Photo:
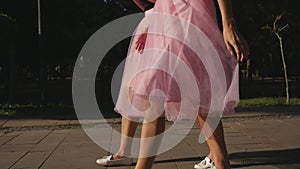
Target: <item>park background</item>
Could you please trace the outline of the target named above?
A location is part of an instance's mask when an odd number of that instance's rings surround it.
[[[0,92],[1,116],[10,116],[22,112],[23,114],[36,112],[41,113],[41,107],[51,108],[51,112],[43,111],[47,113],[53,113],[54,108],[56,113],[72,113],[72,75],[75,62],[82,47],[92,34],[109,22],[126,15],[141,12],[131,0],[41,0],[41,35],[38,34],[38,0],[0,0]],[[237,26],[249,44],[251,53],[249,60],[240,66],[240,85],[241,99],[266,99],[265,105],[273,101],[284,104],[286,94],[283,69],[279,43],[278,39],[268,27],[272,27],[275,18],[283,14],[278,23],[279,26],[289,25],[281,33],[289,81],[289,92],[292,104],[299,104],[300,92],[299,50],[300,38],[299,34],[300,26],[300,11],[295,0],[232,0],[234,13]],[[111,96],[111,78],[116,68],[126,56],[130,38],[127,38],[114,46],[106,55],[98,70],[96,82],[96,88],[97,100],[101,109],[108,113],[113,112],[113,102]],[[219,10],[218,15],[220,21]]]

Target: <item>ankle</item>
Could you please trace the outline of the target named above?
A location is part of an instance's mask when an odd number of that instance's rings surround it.
[[[117,159],[126,158],[126,156],[118,154],[114,154],[113,156],[112,154],[112,159]]]
[[[114,159],[127,158],[130,156],[130,153],[127,153],[119,151],[120,152],[118,152],[112,155],[114,156],[112,158]]]

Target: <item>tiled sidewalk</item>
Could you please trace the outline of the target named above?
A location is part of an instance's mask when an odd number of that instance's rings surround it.
[[[83,130],[76,120],[0,120],[0,169],[68,169],[100,169],[105,167],[95,165],[95,160],[100,157],[109,153],[101,148],[91,140]],[[224,117],[223,119],[226,139],[232,167],[239,169],[273,169],[277,168],[288,169],[300,169],[300,116],[296,115],[266,116],[258,116],[253,115],[249,116]],[[184,139],[175,147],[157,157],[153,169],[193,169],[193,165],[198,162],[208,153],[207,144],[198,144],[199,130],[195,125]],[[119,119],[110,119],[109,121],[115,129],[119,130],[120,126]],[[133,169],[135,166],[124,166],[122,167],[108,167],[111,169]],[[136,134],[139,134],[139,128]],[[102,139],[110,139],[106,137]]]

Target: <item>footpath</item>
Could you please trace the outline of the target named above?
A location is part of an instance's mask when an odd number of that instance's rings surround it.
[[[40,117],[42,118],[20,119],[0,119],[0,169],[101,169],[106,168],[95,164],[96,159],[110,153],[97,145],[85,132],[77,119],[63,119]],[[300,169],[300,110],[297,108],[283,107],[243,109],[237,110],[237,114],[227,115],[222,118],[225,132],[225,136],[231,164],[233,168],[238,169]],[[207,144],[198,142],[200,130],[195,125],[185,137],[174,147],[168,151],[157,156],[153,169],[193,169],[193,165],[198,162],[206,156],[208,152]],[[112,118],[98,121],[97,120],[98,127],[107,123],[116,130],[120,130],[120,118]],[[128,166],[106,167],[110,169],[134,169],[134,165]],[[108,136],[104,136],[101,139],[113,142]],[[139,135],[140,130],[140,126],[135,134]],[[166,123],[171,127],[172,123]]]

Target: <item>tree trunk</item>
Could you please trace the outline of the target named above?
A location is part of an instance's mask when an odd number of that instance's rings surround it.
[[[252,79],[252,73],[251,62],[250,57],[247,61],[247,78],[250,82]]]
[[[286,94],[286,104],[289,104],[290,100],[289,99],[289,86],[288,81],[287,68],[285,60],[283,46],[282,37],[278,34],[276,34],[277,38],[278,38],[281,52],[281,56],[283,65],[284,75],[285,80]]]

